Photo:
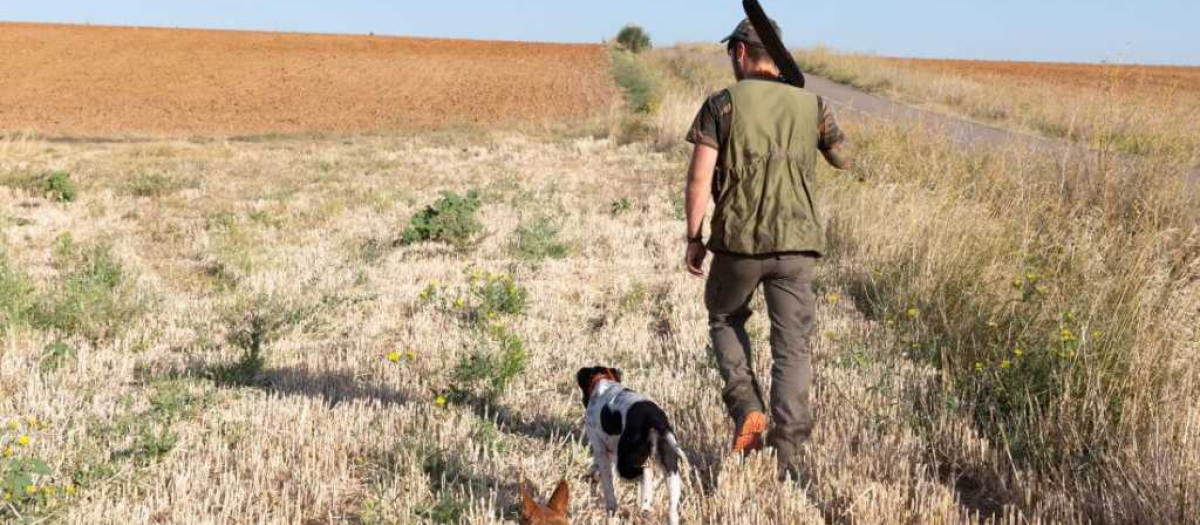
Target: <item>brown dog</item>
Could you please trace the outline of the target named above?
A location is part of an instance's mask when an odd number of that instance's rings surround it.
[[[569,525],[568,517],[569,501],[569,486],[566,480],[561,481],[556,488],[547,505],[540,505],[534,498],[523,478],[521,482],[522,506],[522,516],[526,525]]]

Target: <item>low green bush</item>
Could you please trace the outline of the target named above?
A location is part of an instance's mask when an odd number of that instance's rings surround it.
[[[480,336],[473,341],[474,348],[458,362],[451,372],[453,386],[447,398],[452,402],[459,402],[476,399],[492,402],[498,397],[525,371],[528,355],[523,339],[502,326],[494,325],[479,332]]]
[[[70,174],[64,171],[56,171],[48,174],[45,179],[44,189],[49,199],[59,202],[72,202],[76,199],[77,193],[74,183],[70,180]]]
[[[461,248],[469,245],[474,237],[484,229],[475,215],[482,206],[482,201],[477,191],[471,190],[464,196],[451,192],[444,192],[440,199],[412,217],[408,226],[402,236],[401,242],[406,245],[421,242],[443,242]]]

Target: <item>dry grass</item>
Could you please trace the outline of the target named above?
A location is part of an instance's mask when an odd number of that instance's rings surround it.
[[[0,447],[30,437],[15,453],[46,460],[56,495],[17,510],[35,519],[71,523],[492,523],[515,520],[519,467],[545,491],[564,475],[573,482],[573,523],[605,524],[596,488],[582,478],[589,461],[573,371],[601,362],[626,369],[628,382],[666,405],[689,457],[682,517],[687,523],[1197,523],[1200,462],[1196,313],[1200,307],[1200,240],[1189,195],[1168,174],[1173,161],[1042,158],[1019,151],[976,153],[953,150],[934,130],[903,130],[870,121],[845,122],[861,151],[855,174],[821,173],[821,193],[835,248],[820,270],[814,402],[820,420],[809,451],[807,487],[776,483],[771,458],[734,459],[725,453],[731,429],[719,400],[720,377],[710,363],[700,282],[682,273],[679,207],[686,150],[678,142],[702,96],[727,78],[716,63],[681,52],[654,56],[670,86],[650,142],[618,147],[614,140],[497,134],[359,137],[248,142],[54,143],[18,138],[0,142],[0,183],[59,169],[71,173],[79,193],[73,203],[56,203],[18,184],[0,186],[0,253],[30,286],[34,303],[65,273],[54,262],[54,245],[67,232],[79,246],[108,245],[147,309],[111,338],[65,338],[72,350],[46,369],[47,349],[61,334],[21,321],[0,332],[0,423],[21,419],[15,430],[0,426]],[[494,395],[451,395],[459,364],[496,341],[456,300],[481,272],[508,275],[529,292],[527,308],[487,319],[520,338],[526,354],[524,371]],[[396,244],[410,217],[446,190],[463,192],[479,189],[485,232],[470,249]],[[526,257],[517,239],[537,218],[550,219],[564,257]],[[762,314],[750,322],[761,369],[767,362],[767,324]],[[255,340],[261,342],[263,364],[236,369]],[[666,520],[662,499],[651,522]],[[1048,389],[1020,394],[1024,382]],[[628,509],[636,490],[622,491]],[[1078,341],[1062,341],[1064,325]]]

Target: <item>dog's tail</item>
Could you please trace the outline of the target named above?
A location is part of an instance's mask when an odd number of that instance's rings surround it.
[[[655,449],[660,463],[667,474],[676,474],[680,472],[679,465],[680,458],[683,454],[675,438],[675,436],[670,426],[664,418],[661,426],[656,426],[653,431],[655,442]]]

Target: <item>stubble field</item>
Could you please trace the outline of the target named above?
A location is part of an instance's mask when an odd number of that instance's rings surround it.
[[[719,400],[720,377],[709,354],[701,282],[681,271],[682,189],[688,149],[679,139],[704,95],[731,80],[706,52],[686,48],[627,60],[617,84],[645,86],[647,111],[548,131],[466,130],[259,138],[253,141],[212,138],[77,142],[11,134],[0,142],[0,489],[0,519],[21,523],[491,524],[515,521],[519,470],[545,494],[560,478],[571,482],[573,524],[607,524],[596,486],[585,477],[589,461],[574,370],[599,363],[623,368],[629,385],[659,400],[670,414],[687,456],[683,523],[760,524],[1197,523],[1200,488],[1200,331],[1200,233],[1191,189],[1176,175],[1183,158],[1137,157],[1117,163],[1110,151],[1065,158],[1012,148],[984,152],[956,147],[935,129],[912,129],[851,114],[842,115],[859,163],[850,173],[821,169],[814,177],[832,243],[817,279],[819,327],[813,341],[817,426],[799,484],[778,483],[769,454],[742,460],[727,454],[732,429]],[[749,327],[759,370],[769,389],[768,326],[759,298]],[[421,241],[430,208],[480,221],[446,223],[448,242]],[[632,514],[636,486],[624,485],[622,523],[665,523],[663,491],[652,516]]]

